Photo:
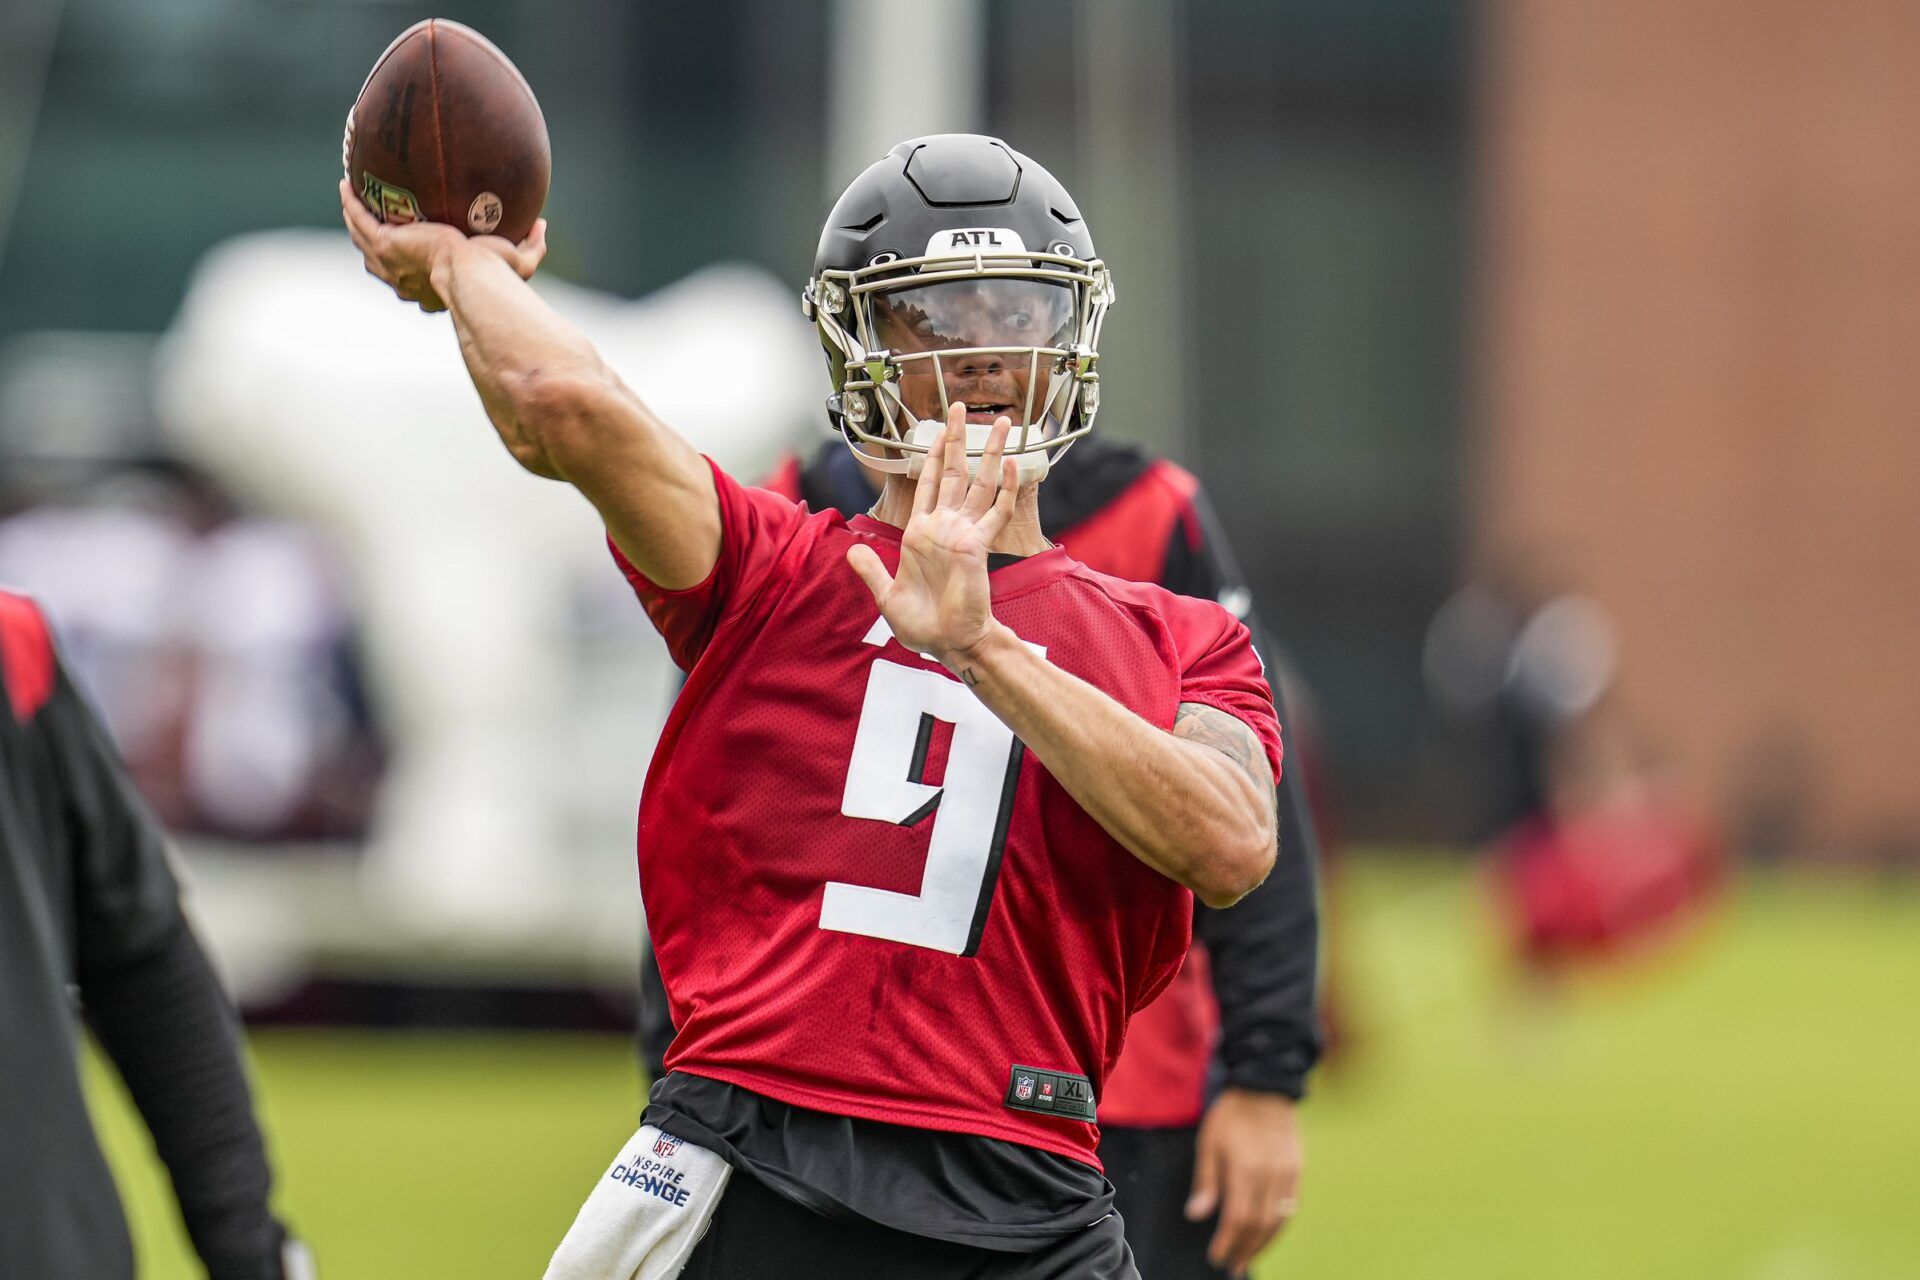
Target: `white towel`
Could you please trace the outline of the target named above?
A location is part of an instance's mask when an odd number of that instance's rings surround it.
[[[637,1131],[589,1196],[545,1271],[545,1280],[670,1280],[680,1274],[715,1213],[732,1168],[717,1154],[647,1124]]]

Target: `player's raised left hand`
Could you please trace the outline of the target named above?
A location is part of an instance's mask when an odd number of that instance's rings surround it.
[[[977,476],[968,477],[964,404],[957,401],[949,406],[944,427],[931,445],[916,485],[911,517],[902,534],[900,562],[890,576],[876,551],[861,542],[848,549],[848,563],[866,584],[899,643],[953,667],[993,631],[988,569],[988,551],[1013,514],[1018,486],[1016,464],[1001,455],[1011,426],[1009,417],[998,417],[989,434]]]
[[[526,240],[516,244],[498,236],[470,236],[449,225],[425,221],[400,224],[382,223],[357,198],[350,183],[342,179],[340,189],[343,217],[354,244],[361,251],[367,272],[389,285],[402,300],[417,303],[424,312],[439,312],[448,309],[432,285],[433,270],[442,255],[466,244],[481,247],[505,260],[524,279],[530,279],[546,254],[546,220],[538,219]]]

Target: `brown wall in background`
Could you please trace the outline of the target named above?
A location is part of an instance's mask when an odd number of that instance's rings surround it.
[[[1612,611],[1621,631],[1624,703],[1691,793],[1739,819],[1757,791],[1799,790],[1805,802],[1804,844],[1816,852],[1920,844],[1920,3],[1906,0],[1606,0],[1493,0],[1488,9],[1477,371],[1476,546],[1484,557],[1534,552]]]

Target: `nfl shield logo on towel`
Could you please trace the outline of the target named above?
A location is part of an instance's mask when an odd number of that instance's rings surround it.
[[[653,1151],[656,1156],[663,1159],[670,1158],[677,1152],[682,1143],[682,1139],[672,1135],[664,1133],[657,1137],[653,1146]]]
[[[1032,1096],[1034,1091],[1034,1077],[1027,1075],[1019,1075],[1016,1082],[1015,1095],[1021,1101],[1029,1100]]]

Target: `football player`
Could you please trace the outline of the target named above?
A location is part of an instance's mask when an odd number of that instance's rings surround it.
[[[677,1036],[641,1128],[594,1190],[549,1268],[549,1276],[1136,1277],[1095,1149],[1094,1102],[1134,1012],[1171,982],[1189,949],[1193,898],[1224,908],[1260,884],[1274,863],[1281,746],[1271,695],[1245,626],[1218,604],[1096,574],[1047,541],[1040,529],[1037,491],[1057,452],[1086,435],[1098,409],[1097,340],[1113,287],[1072,198],[1041,166],[991,137],[941,135],[904,142],[858,177],[829,214],[806,299],[829,353],[832,420],[887,484],[871,515],[812,514],[773,493],[740,486],[653,415],[525,284],[544,254],[544,228],[519,245],[429,224],[381,225],[342,183],[342,209],[369,271],[427,310],[451,310],[463,357],[494,427],[523,468],[577,487],[606,520],[613,554],[688,678],[650,766],[638,821],[641,883]],[[734,353],[718,352],[688,378],[724,378]]]
[[[170,1175],[187,1232],[211,1280],[306,1280],[312,1258],[269,1211],[270,1171],[243,1064],[239,1022],[185,918],[159,829],[61,662],[45,620],[30,600],[0,590],[0,1028],[0,1274],[40,1280],[132,1280],[136,1265],[125,1221],[84,1103],[79,1059],[81,1011],[121,1075]]]
[[[1112,1183],[1139,1269],[1157,1280],[1203,1279],[1239,1270],[1276,1235],[1296,1205],[1303,1152],[1295,1108],[1320,1049],[1315,1005],[1318,917],[1314,891],[1319,842],[1300,767],[1299,743],[1276,683],[1274,693],[1289,764],[1281,784],[1279,853],[1275,871],[1261,887],[1229,911],[1195,910],[1195,939],[1205,943],[1158,999],[1137,1014],[1099,1100],[1100,1158]],[[1103,429],[1078,442],[1038,493],[1041,527],[1079,561],[1099,571],[1230,604],[1245,617],[1270,671],[1275,670],[1235,558],[1195,478],[1183,468],[1107,438]],[[827,441],[808,460],[789,455],[775,469],[764,486],[815,510],[837,509],[848,520],[873,506],[885,480],[837,441]],[[651,1079],[659,1079],[673,1034],[657,964],[646,949],[641,974],[640,1050]]]

